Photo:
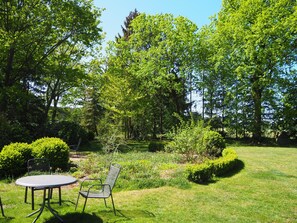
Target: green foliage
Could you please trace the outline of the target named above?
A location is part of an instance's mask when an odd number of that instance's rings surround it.
[[[222,152],[223,150],[226,146],[224,138],[217,132],[209,130],[210,131],[205,131],[203,135],[202,142],[203,148],[206,154],[210,156],[215,156],[217,157],[222,155]]]
[[[0,156],[0,165],[1,175],[10,176],[14,176],[24,173],[24,165],[25,161],[23,156],[20,151],[9,149],[4,150],[6,151],[1,151]]]
[[[48,136],[59,138],[66,142],[68,145],[72,145],[77,144],[79,138],[81,138],[83,143],[93,139],[92,138],[93,135],[88,133],[83,127],[78,124],[74,122],[67,121],[63,121],[61,122],[56,123],[49,125],[47,132],[48,130]]]
[[[0,150],[1,152],[2,147],[9,144],[13,142],[26,142],[30,141],[31,138],[28,130],[23,127],[20,123],[10,121],[4,116],[0,114]]]
[[[151,152],[163,151],[165,147],[163,143],[159,142],[158,142],[153,141],[149,143],[148,147],[148,151]]]
[[[90,154],[84,159],[78,162],[78,167],[73,174],[75,177],[104,177],[106,174],[109,166],[111,162],[118,163],[122,165],[122,170],[116,185],[117,188],[121,190],[125,189],[134,190],[141,188],[153,188],[167,185],[168,186],[183,188],[189,188],[189,183],[183,172],[183,166],[178,165],[180,159],[180,155],[161,152],[156,153],[146,152],[139,152],[136,148],[136,152],[119,153],[104,154],[98,153]]]
[[[212,163],[210,163],[206,162],[206,163],[194,165],[189,165],[186,170],[186,173],[188,180],[198,183],[204,183],[210,180],[213,176],[213,167]]]
[[[221,128],[228,128],[227,132],[236,137],[244,137],[249,134],[253,136],[254,140],[260,142],[264,129],[291,130],[290,126],[295,126],[295,122],[291,122],[296,110],[296,100],[291,100],[288,104],[286,96],[295,94],[289,93],[296,85],[296,46],[295,42],[296,36],[296,17],[297,13],[296,9],[297,5],[296,1],[286,0],[269,1],[255,0],[223,0],[221,9],[210,25],[200,30],[201,50],[198,55],[200,59],[200,81],[197,86],[203,95],[205,114],[211,118],[217,117]],[[267,119],[271,120],[265,123]]]
[[[236,168],[238,163],[238,157],[234,149],[228,148],[224,150],[223,150],[222,154],[223,156],[217,159],[213,160],[209,160],[202,164],[190,165],[186,168],[186,172],[187,178],[191,181],[198,183],[205,183],[209,181],[215,176],[223,176]]]
[[[144,132],[146,137],[149,135],[154,138],[158,134],[162,134],[176,124],[174,119],[171,118],[174,112],[183,115],[185,111],[189,109],[189,103],[187,103],[187,94],[189,90],[188,84],[195,70],[197,42],[198,38],[197,33],[197,26],[192,22],[183,16],[175,17],[171,14],[146,15],[145,13],[141,13],[132,20],[129,26],[129,38],[119,38],[110,46],[108,66],[108,70],[104,75],[105,83],[102,97],[106,108],[114,112],[124,121],[126,121],[125,126],[126,131],[132,131],[134,136],[142,136]]]
[[[23,163],[24,168],[26,168],[26,161],[32,158],[32,146],[30,144],[26,143],[11,143],[11,144],[4,146],[2,150],[3,152],[9,150],[17,151],[20,152],[24,161],[24,165]]]
[[[175,152],[185,155],[186,160],[189,161],[193,161],[196,154],[200,154],[203,152],[202,141],[204,132],[208,130],[209,129],[208,127],[204,128],[204,122],[200,121],[196,123],[192,120],[190,123],[184,122],[182,122],[180,129],[179,127],[176,134],[173,134],[172,141],[167,144],[166,147],[166,151]]]
[[[46,158],[50,161],[51,167],[52,167],[54,171],[59,168],[60,169],[65,170],[68,168],[69,154],[69,148],[67,144],[62,140],[58,138],[49,138],[45,137],[37,140],[32,143],[31,145],[33,149],[32,153],[35,158]]]
[[[204,127],[203,121],[199,121],[197,122],[192,118],[190,122],[186,122],[182,121],[181,126],[177,129],[177,133],[173,134],[172,141],[166,145],[166,151],[172,151],[177,152],[181,154],[184,154],[187,161],[195,161],[197,155],[210,157],[215,156],[220,156],[223,149],[226,148],[224,138],[220,134],[214,131],[210,130],[210,126]]]
[[[111,115],[111,112],[106,112],[105,115],[100,121],[98,129],[99,133],[99,138],[101,145],[102,143],[103,148],[102,148],[105,153],[108,153],[117,152],[119,148],[121,145],[125,145],[126,143],[125,137],[122,132],[122,126],[115,121],[113,115]]]
[[[223,156],[217,159],[212,161],[212,163],[214,167],[214,172],[216,176],[223,176],[229,173],[235,169],[237,168],[238,162],[238,156],[234,149],[229,148],[225,148],[227,149],[224,149],[222,154]]]
[[[62,0],[50,1],[43,1],[41,0],[21,2],[13,0],[14,1],[0,1],[0,76],[0,104],[1,110],[11,122],[21,124],[22,128],[30,132],[29,136],[33,138],[41,137],[45,126],[47,116],[50,108],[56,109],[60,99],[66,94],[70,94],[70,89],[76,87],[86,87],[81,85],[81,79],[86,79],[86,73],[83,65],[85,61],[82,61],[85,56],[90,57],[89,52],[92,51],[93,45],[99,44],[102,40],[101,29],[98,25],[100,22],[101,10],[95,7],[92,1],[81,0],[75,1],[66,1]],[[27,137],[23,140],[19,139],[15,140],[12,135],[8,135],[7,142],[24,141],[30,141]],[[55,119],[55,110],[51,118]]]

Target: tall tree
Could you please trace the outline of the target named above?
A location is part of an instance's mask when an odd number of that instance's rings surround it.
[[[133,20],[140,14],[137,10],[136,8],[134,11],[131,11],[124,22],[124,26],[121,26],[123,35],[119,34],[116,38],[116,42],[117,41],[122,38],[125,38],[123,39],[128,40],[129,37],[133,32],[131,25],[132,20]]]
[[[67,1],[61,0],[52,1],[42,0],[34,0],[30,1],[20,0],[0,1],[0,108],[1,112],[6,114],[9,119],[24,122],[28,122],[28,117],[32,110],[32,101],[26,99],[34,97],[39,100],[43,98],[40,94],[43,87],[48,86],[48,81],[50,76],[57,78],[62,82],[73,81],[75,75],[67,75],[62,70],[57,70],[58,66],[53,64],[59,64],[58,57],[52,56],[54,54],[58,55],[57,50],[64,51],[60,48],[68,46],[72,48],[78,45],[86,50],[101,41],[101,29],[98,27],[101,10],[95,8],[91,1],[85,0],[71,0]],[[76,50],[66,56],[68,60],[73,59],[71,63],[64,64],[62,69],[69,74],[75,57]],[[44,103],[42,113],[46,112]],[[28,95],[27,98],[23,95]]]
[[[153,15],[139,14],[132,22],[130,26],[133,31],[130,35],[128,39],[119,39],[114,45],[114,50],[110,58],[109,68],[106,78],[112,80],[116,77],[127,83],[120,86],[127,86],[134,97],[128,97],[122,104],[129,104],[130,108],[134,107],[138,107],[140,111],[146,111],[141,113],[142,121],[148,122],[145,126],[142,122],[140,125],[148,128],[153,136],[164,131],[163,128],[172,126],[172,114],[175,112],[182,115],[188,110],[189,106],[187,99],[189,78],[193,74],[195,67],[197,45],[197,26],[186,18],[182,17],[174,17],[169,14]],[[123,94],[124,91],[119,91],[118,94]],[[134,115],[134,120],[138,119]],[[150,122],[151,126],[147,126]]]
[[[268,101],[268,91],[272,91],[272,86],[277,82],[285,67],[296,63],[296,24],[296,6],[296,0],[272,0],[268,1],[264,0],[224,0],[222,8],[217,17],[215,34],[221,41],[217,42],[221,49],[216,55],[217,63],[222,63],[227,60],[233,66],[231,71],[237,75],[236,79],[243,83],[249,83],[246,85],[250,88],[252,100],[253,112],[253,126],[252,133],[255,141],[260,141],[262,133],[264,104]]]

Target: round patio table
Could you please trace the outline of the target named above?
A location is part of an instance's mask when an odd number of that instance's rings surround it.
[[[44,207],[47,207],[54,216],[62,222],[64,222],[62,219],[52,207],[51,208],[50,201],[50,190],[55,187],[65,186],[68,185],[73,184],[77,182],[77,179],[73,177],[69,176],[61,175],[35,175],[33,176],[28,176],[20,178],[16,180],[16,184],[21,186],[30,187],[34,187],[36,188],[43,189],[44,193],[43,194],[43,202],[41,206],[38,210],[31,213],[31,214],[27,215],[27,217],[29,217],[37,213],[39,213],[35,219],[34,218],[33,223],[35,223],[40,216],[44,209]]]

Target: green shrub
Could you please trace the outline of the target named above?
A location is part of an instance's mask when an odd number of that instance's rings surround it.
[[[228,173],[233,170],[237,167],[238,159],[238,157],[235,151],[236,150],[230,149],[232,148],[228,148],[222,151],[223,156],[217,159],[213,160],[209,160],[204,163],[201,164],[191,165],[186,168],[186,173],[188,180],[198,183],[204,183],[210,180],[214,176],[222,176]]]
[[[223,150],[222,157],[213,161],[214,166],[215,170],[215,175],[218,176],[222,176],[229,173],[230,172],[236,168],[238,163],[238,156],[236,153],[234,149],[228,148]]]
[[[206,154],[205,155],[218,157],[222,155],[222,150],[226,148],[226,146],[224,138],[217,132],[210,130],[208,131],[204,131],[204,132],[202,140],[203,149]]]
[[[211,163],[205,162],[205,163],[197,165],[190,165],[186,168],[186,172],[188,180],[198,183],[204,183],[210,180],[213,176],[213,166]]]
[[[163,143],[159,142],[152,141],[154,142],[150,142],[148,146],[148,151],[151,152],[163,151],[165,146],[164,145]]]
[[[2,173],[2,175],[11,176],[13,176],[21,174],[25,172],[24,165],[23,165],[25,161],[22,155],[19,151],[15,150],[5,149],[7,150],[1,151],[0,156],[0,169]]]
[[[202,144],[202,139],[204,131],[208,130],[208,127],[205,128],[203,122],[200,122],[196,123],[192,122],[189,124],[184,124],[178,129],[176,134],[173,135],[173,140],[166,145],[166,151],[171,152],[176,152],[184,155],[186,159],[186,161],[190,162],[194,160],[195,159],[195,155],[200,154],[203,149]]]
[[[59,169],[66,170],[68,166],[69,158],[69,146],[62,140],[58,138],[45,138],[47,137],[36,140],[31,145],[33,149],[32,153],[35,158],[46,158],[50,161],[51,167],[55,170],[59,168]]]
[[[24,161],[23,166],[25,168],[26,168],[26,164],[27,160],[28,160],[32,158],[32,146],[30,144],[26,143],[11,143],[11,144],[4,146],[2,150],[3,151],[11,150],[20,152]]]

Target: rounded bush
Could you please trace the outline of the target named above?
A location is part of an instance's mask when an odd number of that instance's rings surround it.
[[[16,150],[7,149],[3,151],[1,151],[0,156],[0,169],[2,173],[0,174],[4,175],[13,176],[18,175],[25,172],[24,165],[25,160],[24,160],[23,156],[20,152]]]
[[[20,152],[23,158],[24,162],[24,167],[26,167],[26,161],[32,158],[32,146],[30,144],[26,143],[20,143],[16,142],[18,143],[12,143],[3,147],[2,151],[12,150]]]
[[[226,149],[226,146],[224,138],[217,132],[209,130],[209,131],[204,132],[202,141],[203,147],[203,149],[206,154],[206,155],[218,157],[222,155],[222,152],[225,147]]]
[[[32,143],[31,145],[33,149],[32,153],[35,158],[47,158],[50,162],[51,166],[55,172],[56,168],[57,169],[67,170],[69,159],[69,146],[62,140],[58,138],[49,138],[45,137],[37,140]]]

